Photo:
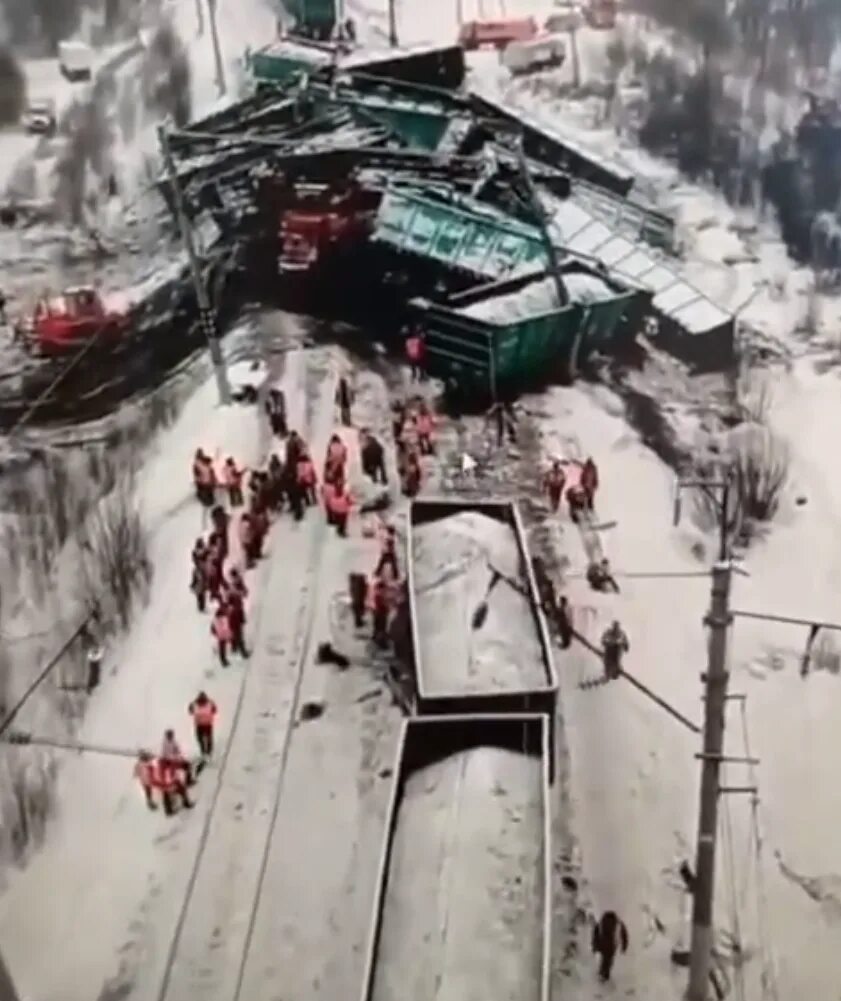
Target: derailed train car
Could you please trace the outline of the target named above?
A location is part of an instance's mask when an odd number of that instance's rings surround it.
[[[360,1001],[392,1001],[438,997],[482,997],[488,1001],[549,1001],[551,961],[551,859],[550,752],[547,716],[537,714],[413,718],[402,725],[369,936]]]

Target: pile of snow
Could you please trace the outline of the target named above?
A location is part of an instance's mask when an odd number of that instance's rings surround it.
[[[465,307],[459,312],[472,317],[501,325],[541,316],[560,309],[556,281],[550,277],[530,284],[515,292],[482,300]],[[572,303],[587,304],[604,301],[615,297],[615,292],[601,279],[590,274],[576,272],[564,276],[564,284]]]
[[[512,527],[491,517],[472,511],[466,511],[413,528],[414,599],[420,648],[418,657],[424,684],[429,691],[466,693],[509,689],[519,691],[542,688],[547,683],[543,655],[529,601],[524,594],[505,580],[498,580],[489,592],[495,571],[526,586],[521,569],[521,557]],[[481,627],[473,628],[473,614],[487,600],[487,617]]]
[[[482,998],[492,1001],[540,1001],[544,939],[542,928],[544,896],[541,770],[539,759],[496,748],[483,747],[451,756],[412,775],[406,784],[395,831],[372,996],[372,1001],[424,1001],[433,997],[446,1001]]]

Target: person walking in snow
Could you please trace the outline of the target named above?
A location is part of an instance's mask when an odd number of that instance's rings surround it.
[[[267,470],[267,500],[270,510],[277,512],[281,510],[283,503],[285,480],[285,471],[282,462],[277,454],[272,454],[269,460]]]
[[[218,543],[223,561],[228,558],[229,550],[229,534],[230,516],[221,505],[215,505],[211,511],[211,521],[212,529],[210,539],[211,546],[214,540]]]
[[[373,620],[373,632],[372,639],[379,648],[383,649],[387,646],[388,640],[387,630],[389,614],[391,609],[391,596],[389,584],[382,576],[375,576],[371,582],[369,590],[369,607],[371,611]]]
[[[159,789],[162,798],[164,813],[168,816],[172,816],[175,812],[175,803],[176,797],[181,799],[184,808],[192,809],[194,805],[189,798],[187,790],[187,784],[177,768],[164,758],[159,758],[155,765],[155,787]]]
[[[164,732],[159,759],[175,770],[183,773],[185,782],[188,786],[194,784],[190,763],[183,753],[172,729],[168,729]]]
[[[232,456],[226,458],[223,470],[223,484],[228,492],[230,506],[233,508],[242,506],[243,500],[242,482],[244,474],[244,469],[238,467]]]
[[[227,655],[232,636],[230,623],[227,608],[221,601],[214,614],[211,626],[211,633],[216,643],[217,652],[221,666],[228,667],[229,663]]]
[[[337,434],[333,434],[329,441],[325,460],[324,473],[324,481],[334,483],[345,480],[345,471],[347,459],[347,449]]]
[[[192,471],[194,485],[197,498],[202,505],[207,508],[213,507],[215,500],[216,477],[211,458],[200,448],[195,453]]]
[[[353,400],[353,393],[346,377],[342,375],[338,381],[335,397],[335,401],[340,413],[340,420],[343,426],[348,427],[352,426],[351,415],[351,408]]]
[[[244,600],[241,594],[229,589],[224,605],[230,628],[231,651],[246,659],[250,655],[245,645],[244,636],[244,627],[246,623],[246,617]]]
[[[416,332],[411,332],[405,342],[405,353],[410,372],[410,378],[412,382],[420,382],[423,377],[423,367],[425,352],[425,345],[423,336]]]
[[[382,535],[380,553],[379,559],[374,571],[374,576],[379,577],[387,569],[389,569],[393,579],[397,579],[399,575],[396,550],[396,528],[392,525],[387,525]]]
[[[349,576],[349,591],[351,607],[354,619],[354,625],[356,629],[360,629],[364,627],[364,623],[366,610],[367,588],[367,582],[364,574],[356,573],[351,573]]]
[[[206,759],[211,757],[213,749],[214,726],[218,710],[214,701],[208,697],[204,691],[200,691],[196,697],[188,706],[188,711],[193,719],[196,740],[201,756]]]
[[[387,477],[385,463],[385,454],[382,444],[366,429],[362,429],[360,433],[360,457],[363,473],[374,483],[381,483],[387,486]]]
[[[574,631],[572,619],[572,610],[569,605],[568,599],[565,595],[561,595],[558,600],[556,607],[555,618],[556,625],[558,632],[562,649],[567,649],[571,646],[574,635]]]
[[[338,535],[343,538],[347,536],[347,525],[353,502],[344,482],[340,480],[334,487],[330,501],[330,513]]]
[[[414,498],[419,493],[422,479],[422,472],[420,462],[417,453],[410,449],[405,456],[405,463],[402,469],[402,488],[404,495],[410,498]]]
[[[433,444],[432,440],[435,426],[434,418],[425,402],[421,402],[418,407],[418,411],[415,418],[415,425],[420,453],[422,455],[430,455],[433,451]]]
[[[602,982],[607,982],[610,978],[613,965],[617,952],[626,953],[629,945],[628,931],[625,925],[614,911],[609,910],[604,912],[600,919],[593,927],[591,946],[593,953],[599,955],[599,977]]]
[[[285,394],[277,388],[271,388],[269,392],[265,403],[265,407],[272,433],[281,438],[285,438],[288,432]]]
[[[190,584],[190,589],[196,598],[197,608],[200,613],[204,613],[206,608],[207,590],[207,582],[205,574],[205,567],[200,563],[194,562]]]
[[[547,473],[544,479],[544,487],[547,493],[550,509],[552,513],[557,513],[559,509],[566,481],[566,475],[560,460],[554,460],[550,469]]]
[[[592,512],[594,508],[594,497],[599,485],[599,478],[598,469],[592,458],[588,457],[582,468],[580,478],[580,485],[584,492],[586,505],[587,509]]]
[[[497,401],[489,408],[486,414],[486,420],[492,420],[496,428],[497,447],[501,449],[507,432],[509,444],[516,444],[516,432],[517,418],[512,403]]]
[[[147,805],[150,810],[157,810],[157,805],[154,798],[155,780],[155,765],[152,755],[146,751],[140,751],[134,767],[134,775],[138,780],[143,790]]]
[[[621,626],[618,620],[614,620],[610,627],[602,634],[602,652],[605,675],[606,680],[614,680],[620,677],[622,670],[622,658],[629,650],[629,641],[627,635]]]
[[[317,502],[317,476],[315,466],[307,451],[303,450],[299,455],[295,472],[296,481],[303,501],[309,506],[315,506]]]
[[[611,570],[609,562],[605,557],[599,561],[594,561],[589,564],[586,573],[586,578],[591,587],[595,590],[601,592],[612,591],[618,594],[620,591],[618,584]]]

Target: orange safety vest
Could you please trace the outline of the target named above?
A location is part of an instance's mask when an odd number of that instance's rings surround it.
[[[221,642],[228,642],[232,639],[230,623],[227,614],[217,614],[214,618],[211,627],[211,632],[216,639]]]
[[[153,761],[137,761],[134,770],[134,774],[144,789],[152,788],[155,783],[155,767]]]
[[[200,485],[205,486],[210,486],[214,484],[215,478],[213,467],[210,461],[197,460],[194,464],[193,469],[195,482]]]
[[[175,790],[177,783],[177,770],[166,761],[162,759],[158,759],[152,767],[152,785],[165,792],[171,792]]]
[[[208,726],[213,724],[217,713],[217,709],[216,705],[211,699],[206,702],[202,703],[195,702],[191,704],[190,711],[197,726]]]
[[[334,492],[330,502],[331,511],[335,514],[340,515],[345,515],[349,514],[352,504],[351,496],[345,491],[340,492]]]
[[[307,459],[300,459],[297,464],[297,478],[299,483],[305,486],[311,486],[315,485],[316,479],[315,467],[311,460]]]
[[[235,487],[240,486],[244,474],[244,470],[238,469],[235,465],[226,463],[223,469],[223,480],[225,485],[229,487]]]
[[[406,341],[406,353],[409,360],[413,362],[417,362],[421,360],[422,354],[422,342],[420,338],[416,336],[411,336]]]
[[[428,437],[432,434],[434,427],[434,420],[431,414],[422,413],[417,415],[416,422],[417,431],[420,436]]]
[[[340,442],[335,442],[328,446],[327,457],[327,462],[334,465],[343,465],[347,458],[347,448]]]

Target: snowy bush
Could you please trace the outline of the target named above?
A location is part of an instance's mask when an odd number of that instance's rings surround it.
[[[141,85],[144,105],[149,113],[155,117],[171,117],[178,126],[188,123],[191,112],[191,78],[189,58],[185,47],[172,25],[164,25],[157,30],[146,51],[141,71]]]
[[[738,430],[729,467],[735,492],[736,520],[742,532],[752,523],[770,521],[777,512],[790,470],[790,455],[787,445],[771,430],[758,424],[748,424]]]
[[[136,498],[134,483],[131,478],[124,478],[88,518],[79,531],[79,541],[83,556],[83,598],[87,607],[97,608],[105,625],[112,624],[126,630],[137,600],[145,598],[152,576],[152,567],[148,554],[148,538]]]
[[[26,82],[24,74],[12,51],[5,47],[0,47],[0,126],[18,123],[25,109],[26,99]]]

